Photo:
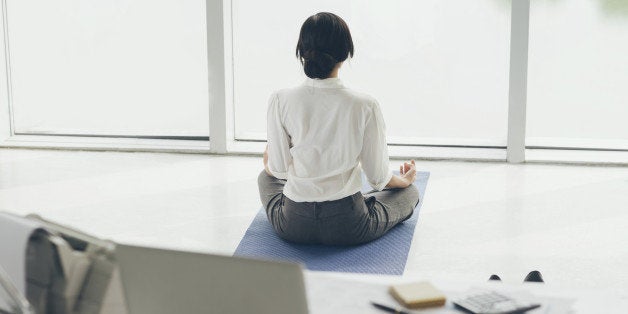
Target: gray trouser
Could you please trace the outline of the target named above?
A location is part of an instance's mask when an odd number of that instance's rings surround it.
[[[364,194],[359,192],[338,200],[319,202],[295,202],[286,197],[282,192],[286,181],[273,177],[262,171],[258,178],[260,197],[270,222],[278,235],[285,240],[299,243],[337,245],[353,245],[368,242],[379,238],[396,225],[410,217],[419,201],[419,192],[415,185],[402,189],[388,189],[381,191],[374,191]]]

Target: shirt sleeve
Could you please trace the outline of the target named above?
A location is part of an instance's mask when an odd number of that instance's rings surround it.
[[[286,131],[281,121],[281,116],[279,108],[279,103],[277,94],[274,92],[269,101],[267,116],[267,132],[268,154],[268,170],[277,178],[287,180],[288,168],[292,161],[292,157],[290,153],[290,137]]]
[[[384,118],[376,101],[371,108],[367,117],[364,134],[362,150],[360,154],[360,158],[363,170],[367,178],[369,183],[374,189],[379,191],[383,190],[390,180],[392,176],[392,172],[390,169],[387,142],[386,143],[385,125]]]

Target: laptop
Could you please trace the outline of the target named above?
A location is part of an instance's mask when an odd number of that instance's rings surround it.
[[[299,314],[308,312],[306,298],[303,274],[301,266],[293,263],[264,261],[227,256],[196,253],[118,244],[116,248],[116,256],[119,267],[128,309],[130,314],[215,313],[274,313],[290,313]]]

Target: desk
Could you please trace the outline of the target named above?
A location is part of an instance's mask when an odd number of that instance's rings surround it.
[[[306,271],[305,275],[309,306],[311,314],[339,313],[386,314],[370,305],[370,300],[379,301],[384,304],[397,305],[396,301],[388,294],[388,284],[424,280],[423,278],[404,278],[388,276],[378,276],[360,275],[360,279],[354,275]],[[571,307],[574,313],[586,313],[623,314],[628,313],[628,296],[613,292],[606,292],[562,289],[546,284],[527,283],[518,285],[514,285],[497,282],[480,282],[476,283],[441,280],[430,280],[433,284],[446,293],[449,298],[454,297],[474,287],[491,289],[516,294],[532,294],[539,299],[552,302],[553,307],[550,311],[545,307],[528,313],[564,313]],[[418,311],[408,311],[412,313],[430,314],[453,313],[462,314],[454,309],[448,299],[448,304],[444,307]]]

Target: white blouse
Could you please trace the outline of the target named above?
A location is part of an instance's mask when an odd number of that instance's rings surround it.
[[[371,186],[377,190],[382,190],[390,180],[392,176],[390,169],[383,116],[376,100],[368,95],[346,88],[338,78],[307,79],[302,85],[273,93],[269,101],[267,120],[268,148],[268,169],[275,177],[287,180],[283,193],[290,199],[297,202],[315,202],[335,200],[351,195],[361,190],[361,169],[365,172]]]

